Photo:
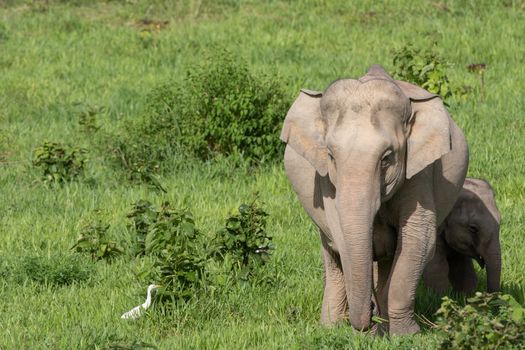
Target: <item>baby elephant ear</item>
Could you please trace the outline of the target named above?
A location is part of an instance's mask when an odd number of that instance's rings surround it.
[[[280,139],[285,142],[304,158],[309,161],[321,176],[326,176],[327,172],[327,167],[328,155],[324,140],[325,132],[325,126],[321,116],[320,103],[323,93],[309,90],[302,89],[299,95],[290,108],[285,119],[281,134]]]
[[[407,140],[407,153],[406,178],[409,179],[416,174],[451,150],[450,116],[438,95],[433,94],[417,86],[401,81],[396,81],[396,83],[411,101],[412,115],[409,120],[410,128],[410,133]]]

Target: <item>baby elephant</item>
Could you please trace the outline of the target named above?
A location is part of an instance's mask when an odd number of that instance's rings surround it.
[[[423,275],[425,285],[440,293],[444,293],[450,282],[454,290],[467,294],[472,294],[475,290],[478,283],[472,260],[476,260],[482,269],[486,266],[487,276],[487,292],[495,292],[500,290],[501,256],[499,237],[500,223],[500,214],[496,206],[493,190],[487,181],[478,179],[467,178],[453,209],[438,230],[435,255],[425,268]]]

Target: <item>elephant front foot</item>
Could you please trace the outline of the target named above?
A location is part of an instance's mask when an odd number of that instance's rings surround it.
[[[379,323],[374,323],[370,329],[369,332],[369,334],[380,337],[387,336],[389,333],[389,328],[388,323],[386,320],[385,322]]]
[[[345,316],[347,315],[341,314],[339,315],[331,315],[327,316],[323,315],[321,317],[320,322],[322,326],[329,327],[336,326],[347,321],[348,321],[348,317]]]
[[[333,290],[329,291],[325,291],[325,294],[322,307],[321,314],[321,324],[325,326],[333,326],[341,323],[344,321],[348,321],[348,309],[347,304],[346,297],[344,293],[333,293]]]
[[[397,318],[390,316],[389,321],[389,335],[411,335],[420,332],[420,327],[412,317]]]
[[[320,322],[324,326],[328,327],[337,325],[348,321],[348,318],[346,305],[341,305],[334,304],[330,305],[323,305]]]

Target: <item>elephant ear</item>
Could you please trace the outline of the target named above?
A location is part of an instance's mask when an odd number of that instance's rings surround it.
[[[451,150],[451,142],[450,119],[449,115],[438,95],[433,94],[419,87],[403,81],[396,81],[396,83],[411,101],[412,115],[408,121],[411,126],[409,135],[407,141],[407,155],[406,178],[409,179],[416,174]]]
[[[305,89],[301,89],[300,94],[294,102],[289,110],[285,119],[281,134],[280,139],[285,142],[304,158],[309,161],[321,176],[326,176],[328,155],[324,140],[325,130],[324,122],[321,118],[320,102],[322,97],[322,93]]]

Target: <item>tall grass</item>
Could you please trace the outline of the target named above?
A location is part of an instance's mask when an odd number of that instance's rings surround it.
[[[353,332],[349,326],[326,330],[318,324],[322,293],[322,269],[317,232],[298,203],[279,164],[253,169],[234,168],[220,161],[197,164],[164,173],[159,179],[168,192],[164,195],[146,185],[129,184],[120,171],[107,163],[105,138],[119,130],[137,116],[147,103],[145,96],[155,86],[181,75],[213,46],[222,46],[248,61],[254,72],[271,72],[282,76],[290,103],[301,87],[321,90],[339,76],[361,76],[371,64],[378,63],[392,71],[392,52],[409,43],[419,47],[435,46],[450,65],[448,71],[452,84],[471,86],[466,102],[453,102],[449,110],[466,135],[471,153],[469,175],[488,179],[496,189],[498,205],[502,214],[503,290],[515,296],[522,304],[525,300],[525,269],[520,260],[525,254],[522,229],[525,224],[525,131],[523,93],[525,86],[525,13],[522,1],[452,1],[442,2],[397,0],[384,3],[373,1],[192,1],[23,1],[0,1],[0,199],[1,266],[0,349],[101,349],[149,342],[162,349],[185,348],[299,348],[303,349],[360,348],[369,349],[432,348],[440,335],[425,327],[421,335],[405,338],[375,338]],[[222,225],[225,217],[257,191],[268,215],[268,228],[276,248],[269,268],[279,275],[278,284],[261,287],[245,284],[211,297],[205,297],[182,304],[170,313],[158,308],[136,322],[122,322],[120,314],[143,301],[146,288],[136,276],[142,260],[121,258],[111,264],[99,262],[88,270],[89,278],[62,285],[37,282],[20,272],[24,262],[36,258],[51,265],[70,253],[84,218],[97,209],[105,210],[112,237],[127,238],[126,216],[132,204],[141,199],[191,207],[198,227],[212,232]],[[83,179],[60,186],[44,186],[38,181],[39,173],[30,166],[33,149],[46,140],[65,143],[91,150]],[[420,287],[416,311],[432,319],[440,299]],[[87,133],[79,123],[82,106],[104,107],[96,116],[101,129]],[[465,69],[470,63],[487,63],[483,87],[478,76]]]

